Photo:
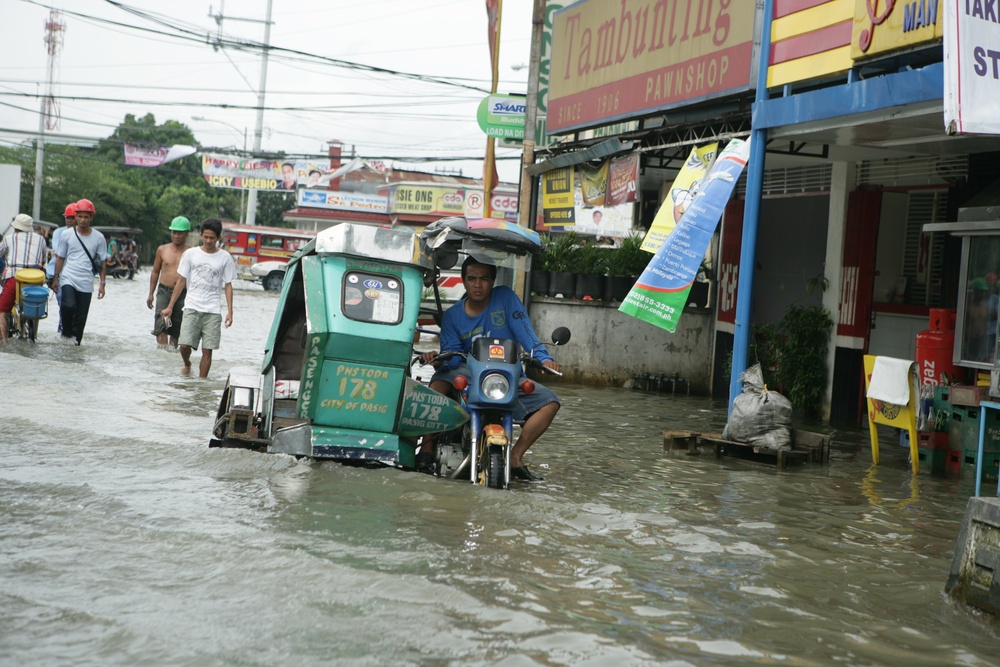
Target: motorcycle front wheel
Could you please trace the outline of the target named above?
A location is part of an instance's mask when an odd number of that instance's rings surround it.
[[[506,458],[502,447],[496,446],[490,446],[486,463],[487,483],[490,488],[501,489],[505,488],[505,462]]]

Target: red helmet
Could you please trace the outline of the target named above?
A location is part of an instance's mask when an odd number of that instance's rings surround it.
[[[90,200],[86,199],[80,199],[75,205],[75,213],[84,212],[88,212],[92,214],[96,212],[93,204]]]
[[[76,212],[76,204],[75,203],[67,205],[64,213],[64,217],[71,217],[75,216]]]

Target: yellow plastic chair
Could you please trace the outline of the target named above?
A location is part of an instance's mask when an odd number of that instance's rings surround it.
[[[914,388],[914,382],[912,378],[916,378],[916,367],[914,363],[910,368],[911,378],[909,396],[909,402],[905,405],[897,405],[866,397],[873,465],[879,465],[879,449],[876,423],[907,430],[909,435],[910,453],[913,475],[919,474],[918,439],[916,425],[916,419],[919,403],[919,397]],[[864,355],[864,363],[866,396],[870,383],[876,359],[876,355]]]

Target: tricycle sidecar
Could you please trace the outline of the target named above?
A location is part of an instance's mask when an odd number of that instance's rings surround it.
[[[422,435],[455,429],[469,418],[458,404],[409,378],[409,366],[429,257],[421,253],[417,237],[410,231],[343,223],[323,231],[289,261],[260,372],[240,368],[231,372],[221,399],[211,445],[247,448],[317,458],[413,467],[415,440]]]

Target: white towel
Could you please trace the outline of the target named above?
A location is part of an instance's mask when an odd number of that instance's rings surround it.
[[[867,398],[881,400],[888,403],[905,406],[909,403],[911,391],[916,391],[916,364],[912,361],[877,355],[867,393]]]

